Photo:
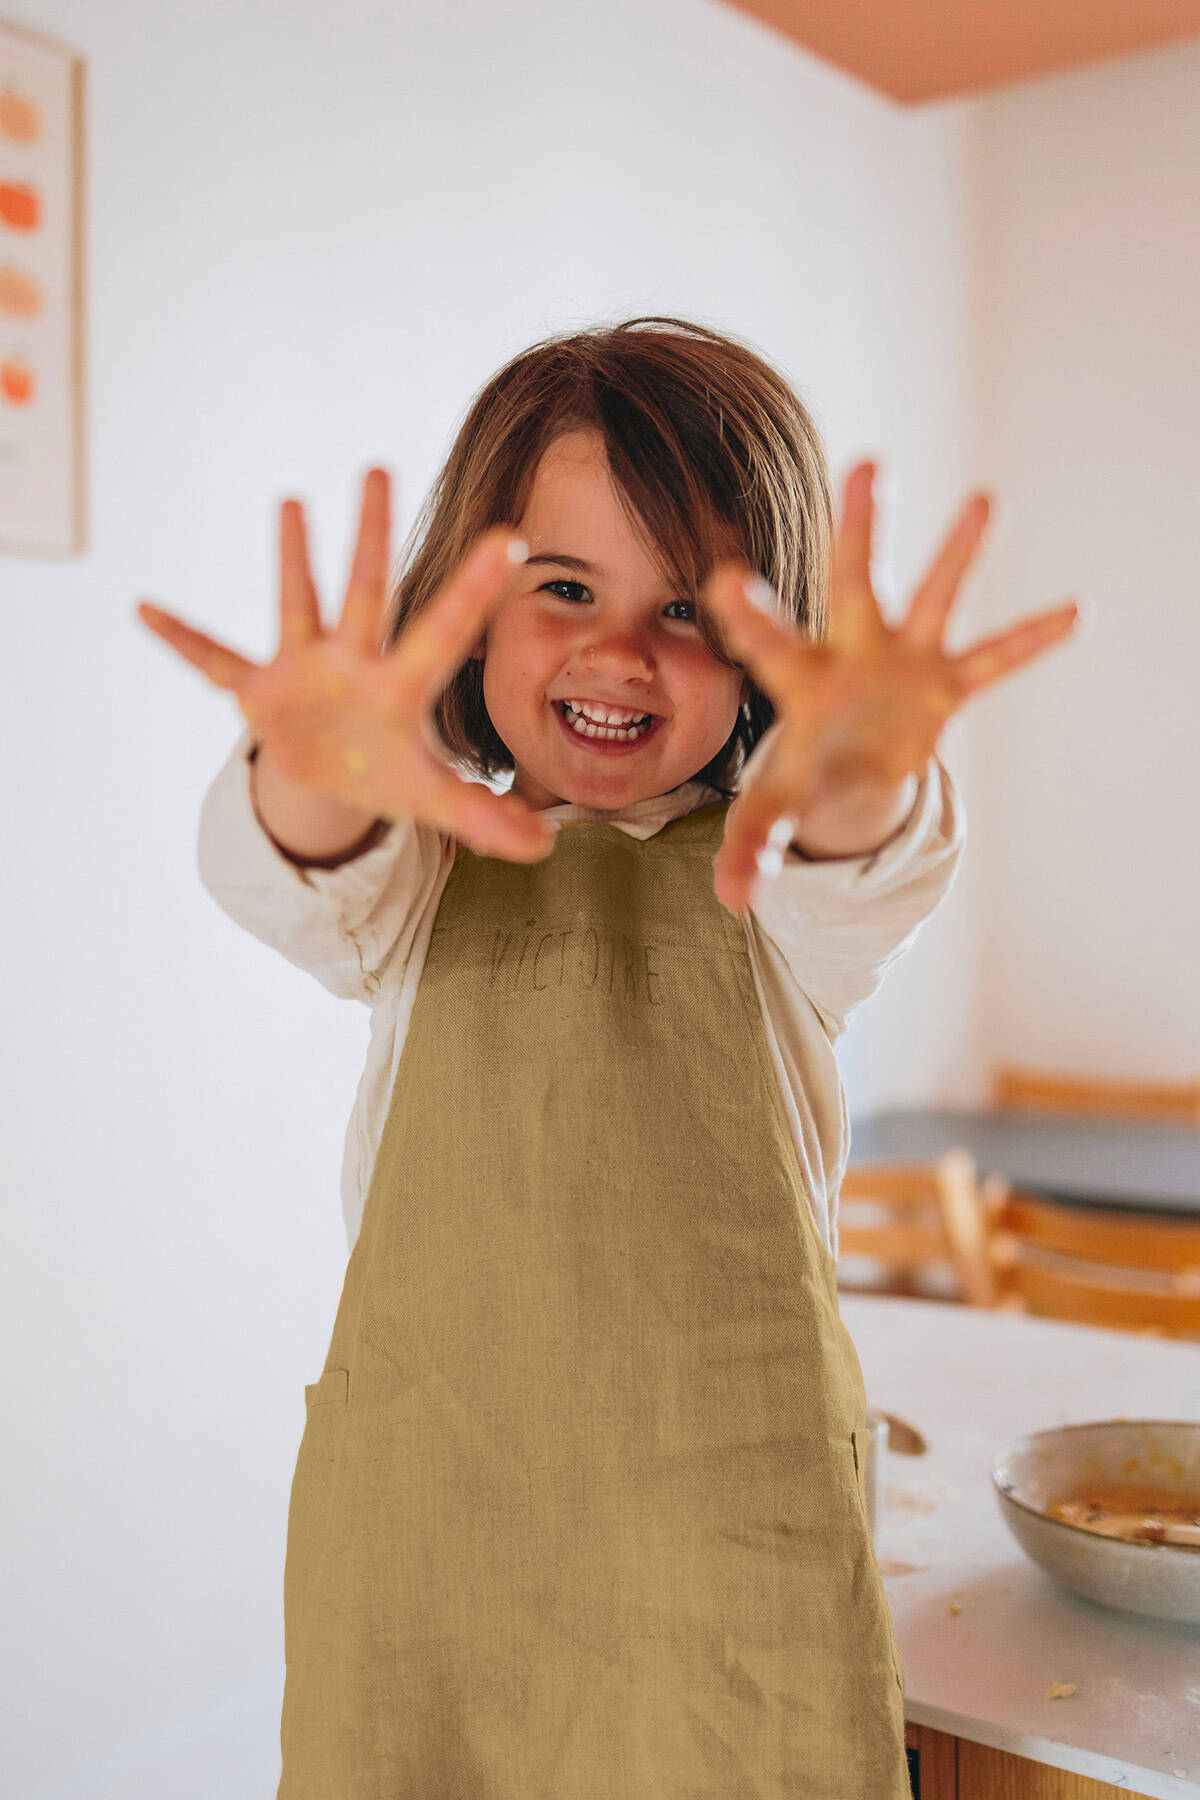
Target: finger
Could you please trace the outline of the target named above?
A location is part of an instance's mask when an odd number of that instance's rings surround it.
[[[710,574],[701,591],[700,600],[717,619],[727,643],[736,659],[743,662],[759,686],[778,708],[795,691],[797,680],[802,678],[806,648],[798,633],[791,627],[766,582],[740,559],[720,563]],[[747,582],[760,594],[757,603],[748,596]]]
[[[431,769],[428,800],[443,826],[478,854],[499,856],[509,860],[528,861],[541,859],[552,849],[556,833],[512,791],[497,795],[483,784],[464,781],[434,759],[435,766]]]
[[[924,647],[940,648],[948,617],[964,577],[979,548],[992,513],[991,499],[981,491],[968,500],[912,600],[902,630],[911,641]]]
[[[246,679],[258,666],[216,640],[188,626],[174,616],[142,600],[137,606],[138,615],[151,630],[220,689],[237,692]]]
[[[782,865],[782,855],[817,796],[817,760],[815,742],[810,747],[789,742],[786,760],[786,780],[782,761],[776,774],[770,762],[761,765],[755,781],[744,787],[727,811],[723,839],[714,861],[714,886],[718,899],[733,912],[752,904],[761,879],[770,879]]]
[[[727,834],[714,860],[714,890],[721,903],[735,913],[753,905],[764,880],[770,880],[781,868],[786,850],[795,837],[799,819],[806,808],[798,804],[796,795],[790,792],[787,797],[765,794],[756,796],[752,810],[742,812],[735,825],[727,814]]]
[[[509,527],[494,527],[477,540],[455,572],[402,631],[388,659],[412,691],[412,703],[422,709],[430,708],[475,644],[483,628],[503,596],[508,577],[528,553],[528,546]]]
[[[874,506],[873,486],[878,464],[868,459],[854,466],[845,480],[842,518],[835,542],[831,567],[829,621],[826,642],[853,648],[876,640],[886,628],[872,585],[871,568]]]
[[[280,648],[320,636],[321,624],[319,603],[309,567],[306,526],[302,504],[294,499],[285,499],[280,506]]]
[[[972,693],[980,690],[1014,669],[1028,662],[1070,636],[1078,629],[1082,615],[1079,603],[1073,600],[1058,608],[1024,621],[972,647],[949,661],[964,692]]]
[[[390,482],[386,471],[377,467],[369,470],[364,480],[359,530],[341,616],[334,633],[335,637],[348,642],[365,654],[377,654],[388,569],[391,522]]]

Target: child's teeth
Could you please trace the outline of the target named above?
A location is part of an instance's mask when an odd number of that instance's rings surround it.
[[[647,714],[645,724],[634,723],[627,727],[603,727],[576,710],[568,700],[564,704],[569,725],[580,735],[605,738],[618,741],[628,741],[644,733],[649,727],[649,718]]]

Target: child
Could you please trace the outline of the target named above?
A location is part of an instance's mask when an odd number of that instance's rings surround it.
[[[281,650],[264,668],[151,608],[145,622],[238,701],[249,726],[205,797],[199,847],[201,880],[232,918],[339,994],[371,1007],[372,1043],[346,1145],[343,1194],[351,1249],[324,1373],[306,1389],[306,1421],[290,1495],[286,1569],[281,1800],[908,1800],[902,1672],[865,1513],[863,1376],[837,1305],[836,1195],[850,1144],[833,1041],[951,887],[963,847],[962,807],[934,748],[945,721],[972,691],[1066,636],[1078,610],[1070,604],[953,658],[940,648],[947,615],[989,515],[984,495],[967,507],[900,627],[884,625],[870,585],[871,464],[851,472],[836,546],[827,468],[813,420],[785,381],[744,345],[687,321],[649,317],[545,341],[513,359],[476,397],[423,513],[385,626],[390,504],[384,471],[370,471],[341,623],[323,630],[297,503],[282,504]],[[461,780],[450,764],[486,778],[512,770],[511,792]]]

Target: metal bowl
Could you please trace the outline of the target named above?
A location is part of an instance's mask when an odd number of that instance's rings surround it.
[[[1085,1495],[1090,1484],[1141,1482],[1194,1503],[1200,1492],[1200,1422],[1117,1419],[1034,1432],[1005,1446],[992,1465],[992,1478],[1002,1514],[1017,1543],[1047,1574],[1071,1590],[1112,1608],[1171,1622],[1200,1625],[1200,1549],[1164,1543],[1128,1541],[1103,1537],[1081,1526],[1045,1515],[1050,1502]]]

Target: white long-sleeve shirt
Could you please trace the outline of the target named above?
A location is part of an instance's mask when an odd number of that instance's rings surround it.
[[[778,876],[762,882],[753,908],[744,914],[750,959],[770,1056],[818,1230],[836,1261],[838,1193],[850,1146],[849,1117],[833,1046],[853,1010],[878,989],[885,973],[950,891],[962,855],[966,824],[957,787],[935,755],[921,771],[913,807],[902,828],[878,850],[864,856],[808,862],[788,852]],[[200,818],[197,867],[204,887],[235,922],[340,997],[360,1000],[372,1010],[368,1055],[346,1134],[341,1179],[342,1206],[350,1249],[356,1238],[435,917],[458,842],[452,834],[411,820],[395,819],[373,847],[337,868],[299,867],[280,853],[255,812],[250,787],[252,729],[246,728],[204,797]],[[546,819],[603,821],[645,840],[672,819],[723,797],[695,780],[613,813],[566,803],[544,809]]]

